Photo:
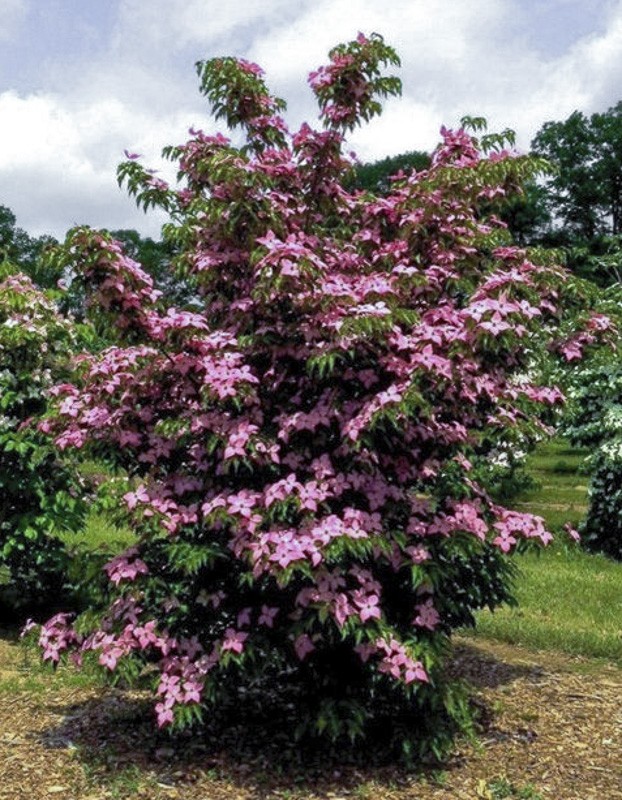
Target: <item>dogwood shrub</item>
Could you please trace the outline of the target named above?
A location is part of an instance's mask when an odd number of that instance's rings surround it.
[[[582,541],[587,548],[604,553],[618,559],[622,559],[622,374],[620,368],[620,354],[618,350],[602,350],[599,356],[575,372],[568,391],[569,402],[565,422],[564,432],[574,444],[589,450],[584,467],[590,478],[588,511],[581,527]]]
[[[122,345],[80,358],[78,380],[56,387],[57,412],[44,423],[60,448],[83,448],[116,462],[130,478],[110,485],[138,537],[136,545],[107,564],[111,603],[74,623],[62,614],[46,624],[40,636],[45,658],[55,662],[67,650],[91,652],[107,670],[138,673],[147,662],[156,666],[153,689],[159,726],[188,726],[208,706],[214,714],[263,676],[273,688],[298,683],[302,705],[298,722],[336,738],[372,733],[383,718],[404,748],[437,749],[465,708],[442,669],[452,627],[472,622],[474,609],[509,599],[506,557],[520,539],[550,540],[540,518],[495,505],[476,479],[477,466],[502,438],[535,426],[538,409],[559,403],[561,394],[524,378],[558,324],[557,298],[563,274],[552,265],[537,265],[509,242],[503,224],[483,212],[538,169],[538,163],[505,151],[502,139],[446,130],[428,169],[395,180],[383,197],[347,189],[353,161],[343,153],[345,131],[381,112],[380,98],[399,93],[399,80],[383,73],[399,59],[379,36],[360,37],[331,51],[329,64],[312,73],[308,82],[318,98],[324,131],[305,124],[292,134],[281,116],[285,103],[268,92],[259,66],[233,57],[198,63],[201,88],[216,116],[245,135],[240,145],[223,135],[192,130],[189,142],[165,152],[179,163],[180,184],[171,187],[131,155],[119,175],[143,206],[160,205],[172,218],[163,231],[181,252],[175,266],[195,287],[196,299],[188,309],[164,308],[147,274],[106,235],[82,228],[71,231],[64,247],[65,266],[82,277],[92,314],[115,325]]]
[[[60,317],[51,301],[24,275],[8,274],[0,283],[0,563],[3,574],[0,598],[13,609],[25,604],[39,604],[59,599],[58,594],[65,580],[66,555],[60,540],[53,535],[60,530],[75,528],[81,524],[83,506],[78,495],[80,487],[72,472],[60,462],[58,450],[33,424],[47,408],[46,392],[66,371],[70,352],[76,341],[69,323]]]

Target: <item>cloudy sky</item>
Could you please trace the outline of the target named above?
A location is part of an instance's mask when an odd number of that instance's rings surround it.
[[[273,91],[288,100],[290,125],[315,120],[315,105],[305,75],[324,61],[330,46],[355,37],[358,31],[381,33],[402,57],[403,97],[388,104],[384,115],[351,138],[351,145],[363,161],[415,149],[432,149],[441,124],[455,125],[463,115],[486,116],[491,130],[513,127],[523,150],[545,120],[566,118],[573,110],[603,111],[622,99],[622,0],[237,0],[233,3],[217,0],[0,0],[0,204],[12,208],[20,226],[32,234],[51,233],[61,238],[70,226],[83,223],[111,228],[133,227],[156,237],[162,220],[138,211],[116,183],[115,172],[125,147],[143,154],[145,164],[166,170],[159,157],[163,145],[184,142],[189,126],[216,129],[197,90],[194,61],[220,55],[238,55],[262,64]]]

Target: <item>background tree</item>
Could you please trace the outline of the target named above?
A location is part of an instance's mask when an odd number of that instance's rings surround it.
[[[501,203],[498,212],[500,218],[508,225],[508,229],[514,241],[523,246],[555,246],[555,241],[551,234],[551,213],[548,203],[548,196],[546,188],[541,184],[534,181],[525,183],[520,194],[511,195],[508,199]]]
[[[545,195],[538,198],[538,207],[545,206],[551,218],[550,230],[544,238],[546,243],[567,248],[569,269],[608,285],[617,278],[608,261],[622,261],[622,249],[620,237],[622,233],[622,102],[601,113],[594,113],[589,117],[577,110],[564,121],[546,122],[531,143],[533,152],[548,159],[557,170],[544,181]]]
[[[82,524],[85,507],[81,496],[82,488],[72,469],[62,462],[59,451],[36,427],[37,418],[47,409],[47,393],[53,383],[67,377],[69,357],[76,343],[70,324],[59,315],[53,303],[23,274],[11,274],[0,282],[0,564],[4,576],[0,599],[12,609],[28,604],[44,606],[58,602],[65,588],[67,559],[64,547],[54,534],[62,530],[75,530]]]
[[[587,548],[622,560],[622,350],[618,336],[613,336],[607,347],[598,348],[590,357],[574,364],[562,378],[567,401],[561,421],[560,430],[576,446],[585,448],[587,452],[584,468],[590,479],[588,511],[581,527],[582,542]],[[619,331],[622,324],[622,286],[618,283],[597,292],[597,301],[602,311],[615,325],[614,331]]]
[[[38,287],[45,289],[54,289],[61,274],[45,265],[41,258],[42,253],[58,242],[51,236],[32,237],[22,229],[16,226],[16,218],[13,212],[7,206],[0,206],[0,260],[12,265],[32,279]]]
[[[547,202],[557,223],[569,240],[575,237],[588,241],[604,231],[606,225],[607,199],[600,178],[595,169],[598,157],[597,142],[589,120],[582,112],[576,111],[566,121],[545,123],[532,142],[532,151],[548,159],[556,168],[556,173],[547,179]]]
[[[431,156],[427,153],[420,151],[410,151],[405,153],[387,157],[374,162],[359,164],[355,167],[353,188],[366,190],[375,193],[385,194],[390,190],[390,178],[400,172],[407,176],[414,171],[421,171],[430,168]]]

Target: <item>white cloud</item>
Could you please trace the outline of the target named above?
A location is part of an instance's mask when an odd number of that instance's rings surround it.
[[[578,40],[563,54],[555,58],[536,58],[532,53],[523,62],[522,69],[514,78],[506,96],[499,96],[495,103],[495,114],[498,119],[505,114],[506,124],[517,129],[525,147],[545,121],[566,119],[574,110],[581,110],[587,113],[602,112],[620,100],[622,81],[622,2],[611,3],[606,26],[602,33],[592,33]]]
[[[387,42],[396,49],[402,60],[402,68],[398,72],[403,84],[402,100],[388,102],[386,115],[352,138],[352,142],[364,158],[373,158],[400,151],[433,146],[442,123],[456,121],[465,113],[478,111],[468,103],[468,96],[474,94],[473,71],[489,56],[490,44],[499,33],[510,5],[509,0],[472,0],[467,4],[452,4],[439,0],[420,1],[404,0],[381,4],[373,0],[322,0],[311,7],[293,24],[274,31],[268,40],[256,40],[250,54],[267,70],[271,85],[290,100],[290,108],[297,120],[315,111],[311,95],[304,83],[308,72],[326,60],[326,53],[337,42],[350,40],[359,31],[381,33]],[[452,120],[445,118],[449,107]]]
[[[149,4],[141,0],[121,0],[115,41],[115,47],[122,51],[139,49],[143,53],[150,52],[155,59],[170,51],[172,42],[177,50],[188,46],[203,48],[219,48],[212,55],[222,55],[220,48],[225,45],[229,48],[236,43],[243,46],[254,35],[271,32],[280,21],[295,18],[305,6],[306,2],[293,4],[290,0],[246,0],[240,3],[223,3],[218,0],[150,0]],[[209,54],[198,52],[197,59]]]
[[[160,166],[158,155],[164,145],[183,141],[190,124],[214,130],[205,101],[198,95],[194,61],[216,55],[234,54],[254,59],[266,69],[269,87],[288,100],[290,124],[316,119],[316,105],[306,82],[307,72],[325,62],[327,50],[338,42],[351,39],[358,31],[382,33],[402,58],[403,98],[388,102],[384,116],[352,135],[351,144],[365,161],[412,149],[429,149],[436,143],[440,124],[455,125],[463,114],[486,115],[493,129],[516,128],[523,149],[546,119],[563,119],[575,109],[602,110],[617,102],[622,81],[622,0],[609,0],[606,13],[588,24],[582,16],[580,35],[568,32],[547,52],[544,29],[534,39],[528,10],[536,0],[474,0],[452,3],[442,0],[316,0],[250,0],[232,5],[213,0],[120,0],[109,42],[102,42],[86,62],[53,61],[42,75],[38,92],[21,95],[11,90],[0,95],[0,203],[12,206],[21,225],[36,233],[50,228],[59,236],[74,222],[138,228],[155,234],[158,221],[148,223],[116,186],[115,169],[125,147],[142,152],[148,165]],[[23,0],[0,0],[0,37],[23,21],[27,6]],[[578,19],[578,0],[555,0],[546,24]]]
[[[575,107],[590,111],[603,111],[621,99],[622,89],[622,3],[616,3],[610,14],[606,31],[600,35],[592,35],[577,43],[563,60],[566,70],[565,78],[569,78],[577,88],[582,103]],[[556,89],[563,92],[563,85],[561,80]]]
[[[21,97],[11,91],[0,94],[0,118],[11,122],[0,129],[0,174],[2,178],[2,204],[10,206],[18,216],[19,224],[33,234],[52,232],[61,237],[70,225],[86,223],[104,227],[139,227],[157,235],[161,218],[147,225],[144,216],[116,185],[116,165],[123,159],[123,148],[129,145],[143,152],[150,163],[157,161],[161,145],[173,129],[183,130],[179,120],[173,117],[154,120],[152,116],[134,112],[115,99],[108,99],[77,107],[54,95],[35,95]]]

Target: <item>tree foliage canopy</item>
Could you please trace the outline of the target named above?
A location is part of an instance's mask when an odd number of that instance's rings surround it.
[[[565,120],[545,123],[532,142],[532,150],[550,161],[558,170],[547,179],[549,209],[569,234],[587,240],[604,235],[616,236],[622,233],[622,102],[602,113],[594,113],[590,117],[577,110]]]
[[[58,451],[46,437],[35,428],[34,421],[47,409],[47,393],[53,384],[67,376],[69,356],[76,341],[70,324],[59,315],[53,303],[24,275],[14,273],[0,282],[0,497],[0,567],[6,572],[2,596],[13,606],[29,603],[44,603],[63,588],[67,561],[62,545],[53,535],[57,530],[77,528],[82,522],[84,505],[79,496],[80,486],[70,470],[60,460]]]
[[[45,249],[56,243],[55,239],[50,236],[32,237],[22,229],[16,226],[16,216],[7,206],[0,206],[0,262],[9,266],[9,271],[16,267],[31,278],[40,287],[46,289],[54,288],[60,276],[43,268],[41,256]]]

